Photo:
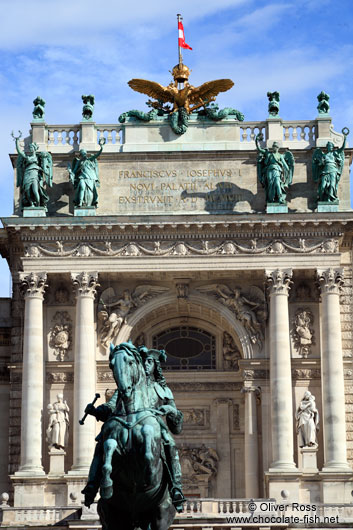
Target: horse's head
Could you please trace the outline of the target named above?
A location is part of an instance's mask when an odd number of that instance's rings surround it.
[[[111,343],[110,350],[110,354],[109,359],[111,368],[119,391],[124,399],[130,398],[133,391],[136,386],[141,380],[141,378],[145,379],[145,377],[142,360],[137,348],[130,342],[122,343],[115,347]]]

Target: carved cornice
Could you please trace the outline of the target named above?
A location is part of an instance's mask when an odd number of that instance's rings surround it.
[[[39,298],[43,299],[45,289],[47,286],[46,282],[47,278],[47,275],[44,271],[39,273],[32,273],[28,274],[24,273],[19,273],[20,287],[22,295],[26,298]]]
[[[330,268],[325,270],[321,269],[317,269],[317,280],[322,294],[332,293],[335,294],[340,294],[344,281],[343,282],[344,273],[343,268]]]
[[[94,298],[96,292],[96,288],[99,286],[98,281],[98,272],[82,272],[80,273],[71,273],[71,277],[77,296],[86,296]]]
[[[289,290],[292,283],[291,279],[292,277],[292,269],[277,269],[275,270],[266,270],[267,284],[269,289],[270,295],[289,295]]]

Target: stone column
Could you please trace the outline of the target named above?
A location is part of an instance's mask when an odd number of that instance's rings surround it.
[[[232,403],[232,400],[228,398],[220,398],[215,400],[217,419],[217,425],[216,448],[219,458],[217,475],[223,479],[217,482],[217,497],[222,498],[226,498],[230,496],[229,494],[231,490],[231,465],[230,467],[231,451],[230,444],[229,407]]]
[[[256,399],[260,392],[258,388],[251,386],[244,386],[241,392],[245,394],[245,466],[245,494],[246,498],[259,498],[259,487],[258,464],[259,453],[258,452],[258,440],[257,417],[257,412]]]
[[[21,463],[16,475],[43,475],[42,458],[42,424],[44,380],[43,335],[43,300],[47,277],[46,272],[25,274],[20,272],[21,290],[25,299],[23,342],[22,394],[21,429]]]
[[[72,280],[76,291],[75,347],[74,372],[74,408],[73,431],[73,464],[70,474],[82,475],[88,472],[93,454],[95,443],[95,420],[93,416],[88,416],[83,426],[79,424],[79,419],[83,416],[86,405],[94,400],[96,385],[95,336],[94,325],[94,299],[96,291],[98,272],[71,273]]]
[[[271,418],[273,461],[270,471],[292,471],[296,469],[293,457],[294,450],[293,443],[293,414],[291,368],[290,343],[289,327],[288,298],[292,274],[292,269],[282,270],[265,271],[269,287],[270,305],[269,323],[270,341],[270,382],[272,411]]]
[[[321,356],[322,388],[324,447],[325,461],[323,471],[350,470],[347,462],[346,439],[344,381],[341,336],[340,307],[339,295],[343,281],[343,268],[334,268],[336,269],[316,270],[321,292],[321,331],[322,335]]]

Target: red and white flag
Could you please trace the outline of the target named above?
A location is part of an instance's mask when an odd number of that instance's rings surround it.
[[[178,23],[178,29],[179,37],[178,39],[179,43],[179,47],[186,49],[192,50],[192,49],[185,41],[184,29],[183,26],[182,21],[179,20]]]

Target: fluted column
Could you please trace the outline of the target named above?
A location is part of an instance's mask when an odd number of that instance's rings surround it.
[[[21,426],[21,463],[16,475],[44,475],[42,464],[42,424],[44,377],[43,338],[43,300],[47,276],[45,272],[28,274],[20,273],[21,288],[25,301],[23,341],[22,395]]]
[[[296,470],[293,455],[294,451],[293,444],[293,415],[292,392],[290,346],[288,302],[288,298],[292,274],[292,269],[279,270],[266,271],[269,289],[270,303],[269,325],[270,339],[270,382],[272,411],[271,420],[273,459],[270,471],[287,471]]]
[[[83,426],[79,424],[79,419],[83,416],[86,405],[94,400],[96,384],[95,339],[94,326],[94,301],[98,276],[98,272],[84,272],[71,274],[72,279],[76,293],[75,345],[74,374],[74,410],[73,433],[73,464],[70,474],[83,474],[87,473],[92,459],[95,442],[95,421],[92,416],[88,416]]]
[[[259,453],[258,448],[257,410],[256,399],[260,392],[258,388],[251,386],[244,386],[241,392],[245,394],[245,466],[245,494],[246,498],[259,498],[259,487],[258,464]]]
[[[341,337],[340,304],[339,297],[341,288],[343,284],[343,268],[334,268],[336,269],[317,270],[317,277],[321,292],[321,333],[322,338],[321,355],[322,391],[324,439],[324,453],[325,459],[323,471],[350,470],[347,459],[345,413],[344,380]]]

